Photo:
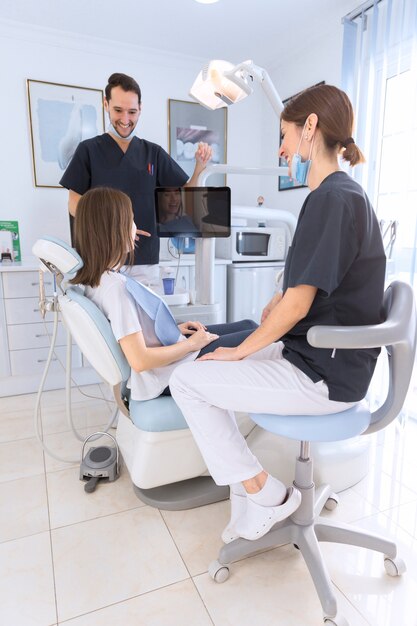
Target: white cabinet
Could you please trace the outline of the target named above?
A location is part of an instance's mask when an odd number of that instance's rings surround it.
[[[228,286],[227,309],[227,321],[232,322],[249,318],[260,324],[261,313],[263,309],[272,297],[276,291],[277,285],[277,277],[283,268],[283,263],[266,263],[238,264],[236,263],[228,266]]]
[[[0,397],[28,393],[37,391],[48,355],[53,328],[53,313],[47,313],[43,321],[39,311],[39,276],[34,266],[31,266],[20,266],[0,267]],[[46,382],[45,389],[63,388],[65,384],[65,373],[64,369],[66,358],[66,330],[59,321],[55,353],[52,358]],[[73,345],[72,350],[72,359],[73,377],[77,384],[87,384],[98,382],[98,376],[91,367],[83,367],[81,352]],[[45,273],[44,283],[47,295],[53,295],[53,277]]]

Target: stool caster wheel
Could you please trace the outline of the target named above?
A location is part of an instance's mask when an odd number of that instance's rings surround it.
[[[324,505],[324,509],[331,511],[335,509],[338,506],[339,502],[339,498],[337,494],[332,492]]]
[[[208,572],[211,577],[215,582],[219,583],[223,583],[228,579],[230,572],[229,567],[220,563],[216,560],[209,564]]]
[[[344,616],[338,613],[337,613],[335,617],[332,618],[328,617],[324,617],[324,622],[325,626],[349,626],[349,623]]]
[[[388,575],[392,577],[396,577],[401,575],[406,572],[406,566],[404,561],[399,557],[392,558],[384,556],[384,564],[385,570]]]

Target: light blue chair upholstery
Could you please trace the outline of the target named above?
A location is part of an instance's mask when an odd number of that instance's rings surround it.
[[[401,410],[407,393],[413,369],[416,346],[416,315],[413,291],[408,284],[396,281],[392,283],[385,292],[384,301],[385,321],[379,325],[351,327],[316,326],[309,330],[307,337],[310,344],[319,348],[354,349],[384,346],[388,349],[389,381],[386,399],[375,412],[371,412],[364,402],[339,414],[313,416],[293,415],[252,414],[251,418],[257,424],[269,432],[301,441],[300,454],[296,461],[294,485],[302,492],[302,501],[299,509],[288,519],[275,526],[267,535],[256,541],[237,540],[224,546],[221,550],[217,561],[211,564],[209,571],[215,580],[222,583],[228,576],[228,564],[260,550],[287,543],[294,543],[301,551],[311,574],[323,608],[325,623],[340,626],[346,626],[347,622],[338,611],[331,581],[322,557],[319,545],[319,541],[330,541],[369,548],[383,553],[386,572],[391,575],[398,575],[405,571],[405,565],[397,556],[396,545],[387,539],[319,516],[323,507],[332,509],[337,501],[337,496],[332,493],[329,485],[325,485],[316,490],[313,481],[313,463],[310,457],[310,441],[334,441],[372,433],[384,428],[396,418]]]
[[[181,411],[173,400],[171,396],[160,396],[157,398],[146,401],[140,401],[130,400],[129,407],[130,417],[135,425],[143,431],[152,432],[166,432],[176,430],[188,429],[189,428]]]

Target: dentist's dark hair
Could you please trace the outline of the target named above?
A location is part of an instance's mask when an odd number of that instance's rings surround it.
[[[352,105],[346,93],[334,86],[321,84],[311,87],[294,96],[287,104],[281,114],[281,120],[294,123],[299,127],[303,127],[309,115],[315,113],[318,118],[317,128],[319,128],[326,148],[330,151],[336,150],[341,153],[342,158],[352,166],[365,162],[364,155],[354,141],[353,137],[354,115]]]
[[[139,106],[141,103],[141,90],[137,82],[131,77],[125,74],[121,73],[113,73],[108,79],[108,83],[105,89],[105,97],[108,102],[111,98],[111,92],[114,87],[121,87],[123,91],[128,92],[135,92],[138,96],[138,100]]]
[[[78,201],[74,224],[74,233],[75,247],[83,261],[84,265],[69,283],[87,285],[91,287],[99,286],[101,275],[106,271],[123,265],[133,263],[132,233],[133,212],[130,198],[121,191],[103,187],[99,187],[87,191]]]

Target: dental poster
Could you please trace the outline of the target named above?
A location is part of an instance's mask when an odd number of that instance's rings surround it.
[[[28,96],[35,187],[60,187],[59,181],[67,167],[79,143],[84,140],[104,133],[103,90],[51,83],[33,80],[27,80]]]
[[[0,221],[0,257],[2,261],[4,260],[21,261],[21,254],[18,221]]]

